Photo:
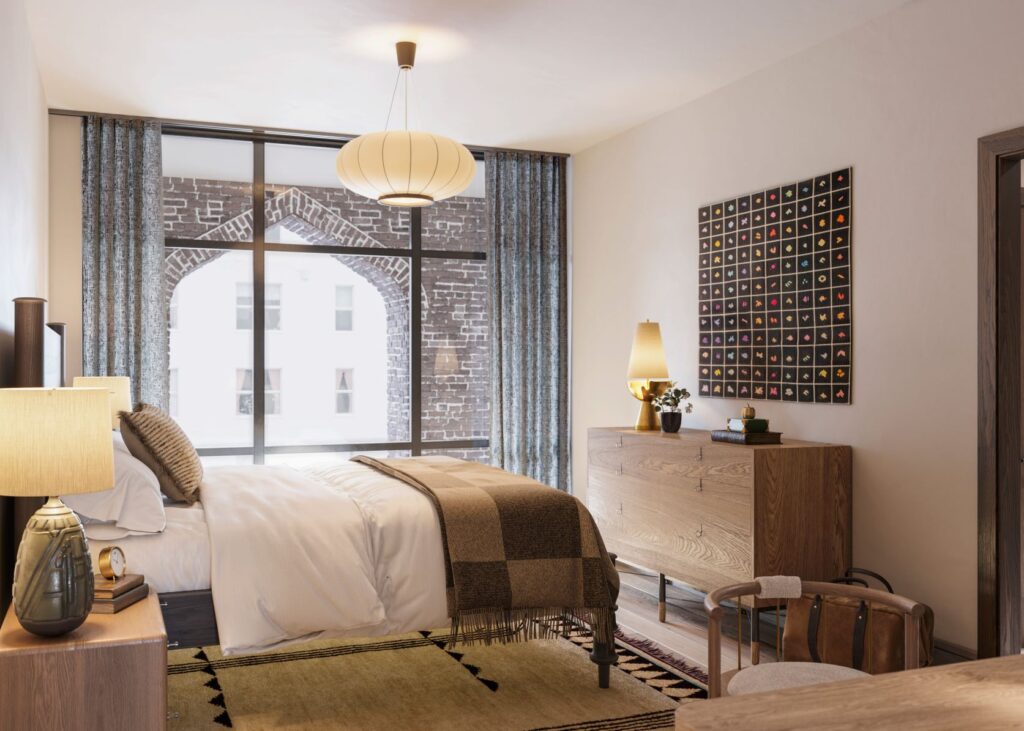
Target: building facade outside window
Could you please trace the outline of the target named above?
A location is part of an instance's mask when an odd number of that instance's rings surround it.
[[[353,410],[353,369],[337,369],[336,374],[336,413],[341,414],[350,414]]]
[[[353,331],[353,287],[348,285],[339,285],[335,287],[335,331]]]

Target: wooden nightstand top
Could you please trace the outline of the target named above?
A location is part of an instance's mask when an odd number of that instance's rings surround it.
[[[37,636],[23,629],[15,616],[13,603],[9,608],[0,631],[0,658],[12,653],[26,653],[47,652],[149,642],[166,643],[166,634],[157,594],[151,592],[147,597],[116,614],[90,614],[84,623],[76,630],[65,635],[51,638]]]

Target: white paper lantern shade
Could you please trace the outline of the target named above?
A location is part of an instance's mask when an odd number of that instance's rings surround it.
[[[408,207],[426,206],[461,193],[471,184],[476,172],[476,162],[466,147],[446,137],[418,131],[386,131],[363,135],[345,144],[338,153],[336,164],[338,177],[345,186],[353,191],[383,204]]]

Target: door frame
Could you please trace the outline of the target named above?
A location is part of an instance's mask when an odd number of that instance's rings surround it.
[[[978,142],[978,554],[978,619],[977,642],[979,658],[1021,653],[1021,380],[1021,300],[1021,159],[1024,155],[1024,127],[980,138]]]

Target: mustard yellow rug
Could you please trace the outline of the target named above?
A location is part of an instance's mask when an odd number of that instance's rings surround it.
[[[619,663],[611,672],[611,688],[597,688],[597,667],[589,660],[589,635],[579,627],[557,638],[510,645],[446,648],[447,635],[444,631],[415,633],[379,639],[315,642],[257,655],[222,657],[218,647],[176,650],[169,653],[168,684],[168,729],[239,729],[243,731],[276,731],[282,729],[448,730],[459,731],[585,729],[589,731],[634,731],[671,728],[677,704],[705,697],[699,672],[655,651],[643,652],[644,643],[624,637],[618,644]]]

